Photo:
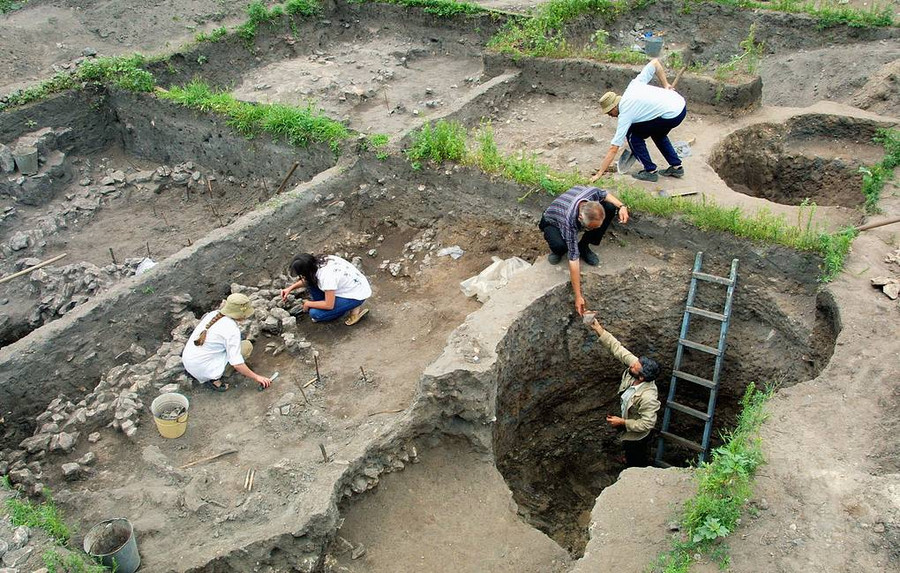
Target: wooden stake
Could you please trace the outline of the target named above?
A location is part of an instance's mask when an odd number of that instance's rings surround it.
[[[367,376],[363,367],[361,366],[360,365],[360,370],[363,378],[363,382],[368,385],[368,381]]]
[[[244,488],[245,490],[249,488],[249,484],[252,471],[252,468],[251,468],[247,470],[247,473],[245,477]]]
[[[213,192],[211,184],[211,181],[208,179],[206,180],[210,198],[212,201],[213,196]]]
[[[317,354],[314,353],[314,358],[316,374],[316,380],[319,381],[321,380],[319,369]]]
[[[113,265],[117,265],[117,262],[112,248],[110,246],[109,248],[109,253],[111,257]]]
[[[149,241],[146,242],[147,257],[152,259],[151,251],[149,245]]]
[[[216,216],[220,224],[220,226],[224,227],[225,225],[221,217],[212,204],[211,202],[209,205],[210,209],[214,215],[215,216]]]
[[[299,165],[299,162],[295,162],[281,184],[276,191],[275,195],[280,194],[290,178]]]
[[[318,381],[318,378],[317,377],[311,379],[302,386],[302,388],[305,388]]]
[[[237,453],[239,450],[232,449],[207,457],[188,463],[180,467],[179,469],[184,469],[203,463],[215,460],[224,456]]]
[[[327,453],[325,447],[323,443],[319,443],[319,447],[321,451],[323,458],[323,462],[325,463],[329,462]]]
[[[33,271],[53,263],[67,256],[67,252],[37,264],[31,267],[22,270],[7,276],[0,279],[0,284],[7,282],[15,278],[28,274]]]
[[[406,408],[398,408],[400,409],[395,409],[379,411],[368,414],[369,417],[382,414],[390,414],[403,412]]]
[[[256,469],[252,469],[251,472],[249,480],[248,488],[248,492],[252,492],[253,487],[256,473]]]
[[[303,389],[303,387],[298,388],[300,389],[301,394],[308,405],[312,406],[311,402],[310,402],[305,393]]]

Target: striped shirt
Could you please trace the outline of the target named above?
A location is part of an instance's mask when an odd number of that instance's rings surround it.
[[[605,200],[608,192],[592,186],[575,186],[556,198],[544,212],[543,217],[550,224],[557,227],[567,245],[569,260],[578,260],[580,256],[578,245],[578,234],[582,229],[578,219],[578,211],[577,207],[581,201],[593,201],[600,202]]]

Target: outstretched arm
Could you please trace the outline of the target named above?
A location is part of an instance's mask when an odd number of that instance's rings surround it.
[[[590,178],[589,182],[593,183],[605,174],[607,170],[615,158],[621,146],[611,145],[607,153],[601,163],[600,167],[596,173]]]
[[[585,301],[582,294],[580,279],[580,262],[579,258],[574,260],[569,260],[570,277],[574,294],[576,312],[580,315],[584,315]]]
[[[595,320],[590,326],[598,335],[600,342],[609,349],[613,356],[626,366],[630,367],[633,363],[638,361],[638,357],[629,352],[616,338],[603,328],[599,321]]]

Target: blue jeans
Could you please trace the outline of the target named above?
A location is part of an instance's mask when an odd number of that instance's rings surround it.
[[[342,316],[351,310],[363,304],[364,300],[359,300],[335,296],[335,306],[330,310],[326,310],[314,308],[310,308],[308,312],[312,320],[316,322],[326,322],[334,320]],[[325,300],[325,295],[323,291],[316,287],[308,285],[308,293],[313,301],[321,301]]]
[[[657,147],[671,166],[678,166],[682,164],[668,137],[669,132],[682,123],[686,115],[686,106],[679,115],[670,119],[657,118],[652,120],[632,124],[626,137],[633,155],[640,161],[646,171],[654,171],[658,168],[653,162],[647,149],[646,142],[647,137],[652,138]]]

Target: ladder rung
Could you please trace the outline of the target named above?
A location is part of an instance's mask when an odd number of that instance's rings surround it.
[[[709,417],[706,413],[673,401],[667,402],[667,407],[684,413],[699,419],[705,422],[709,420]]]
[[[703,447],[699,444],[690,440],[681,437],[667,432],[661,431],[660,434],[663,437],[678,444],[688,448],[699,452],[703,451]]]
[[[691,306],[687,306],[686,309],[687,312],[701,316],[711,319],[721,321],[725,321],[726,319],[725,315]]]
[[[729,286],[733,284],[733,282],[730,278],[726,278],[713,275],[705,273],[697,272],[693,272],[692,274],[694,278],[706,281],[713,282],[724,285]]]
[[[716,384],[709,380],[690,374],[680,371],[674,369],[673,375],[684,380],[695,383],[713,390],[716,386]]]
[[[687,347],[718,356],[720,355],[720,351],[718,349],[705,345],[682,338],[680,338],[679,343]]]

